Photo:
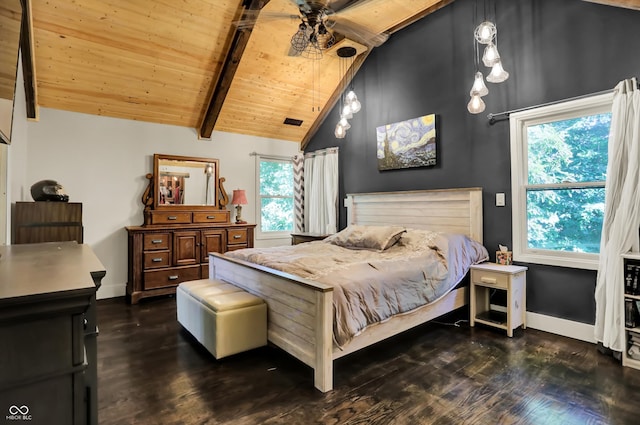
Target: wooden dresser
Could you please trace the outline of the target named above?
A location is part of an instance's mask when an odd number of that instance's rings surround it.
[[[18,244],[63,241],[75,241],[83,244],[82,203],[56,202],[15,202],[12,218],[14,228],[12,244]]]
[[[129,256],[127,291],[128,302],[135,304],[142,298],[159,295],[174,294],[178,284],[184,281],[207,278],[209,273],[208,264],[208,252],[222,253],[237,249],[253,247],[255,224],[233,224],[228,222],[215,223],[159,224],[127,227]]]
[[[4,246],[0,247],[0,340],[4,342],[0,352],[0,408],[8,423],[94,425],[98,424],[97,387],[97,355],[96,292],[106,271],[88,245],[80,245],[75,242],[61,242]]]

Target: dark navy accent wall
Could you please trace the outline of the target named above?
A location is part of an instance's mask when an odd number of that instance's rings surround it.
[[[343,200],[345,193],[480,186],[484,191],[484,243],[490,252],[495,251],[500,243],[512,246],[511,213],[511,174],[508,120],[489,126],[485,115],[612,89],[620,80],[640,75],[640,12],[576,0],[496,0],[498,46],[510,78],[502,84],[488,84],[490,92],[484,99],[488,108],[480,115],[470,115],[466,109],[474,73],[473,29],[479,23],[474,17],[474,0],[458,0],[392,36],[386,43],[372,52],[354,79],[354,87],[363,109],[350,120],[352,126],[345,139],[336,139],[333,134],[339,111],[334,109],[307,147],[307,151],[333,146],[340,146],[340,195]],[[594,323],[595,311],[594,295],[596,272],[583,270],[528,264],[527,310],[585,323]],[[438,165],[431,167],[380,172],[377,168],[375,130],[377,126],[424,115],[436,113],[438,137]],[[496,192],[506,192],[506,207],[495,207]],[[341,206],[340,227],[345,227],[345,211]],[[479,64],[485,76],[490,70]]]

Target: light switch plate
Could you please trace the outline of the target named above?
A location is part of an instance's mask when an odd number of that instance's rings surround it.
[[[496,193],[496,206],[500,207],[504,207],[505,205],[505,193]]]

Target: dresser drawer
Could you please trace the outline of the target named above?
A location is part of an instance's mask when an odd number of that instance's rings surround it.
[[[508,287],[509,275],[502,273],[493,272],[484,270],[472,270],[471,276],[474,284],[483,286],[499,288],[500,289],[505,289]]]
[[[198,266],[176,268],[168,270],[146,271],[144,273],[144,290],[158,288],[176,286],[181,282],[200,279],[200,266]]]
[[[157,268],[166,267],[170,266],[170,259],[171,251],[161,251],[159,252],[147,252],[143,254],[144,262],[144,269],[152,269]]]
[[[248,248],[248,244],[245,243],[243,244],[228,245],[227,250],[227,252],[241,249]]]
[[[240,229],[227,229],[227,244],[230,245],[243,244],[247,244],[247,228],[242,228]]]
[[[227,223],[229,220],[229,211],[225,210],[220,211],[200,212],[193,212],[193,223]]]
[[[160,212],[152,211],[152,224],[188,224],[192,222],[192,212]]]
[[[144,235],[143,244],[143,248],[145,251],[160,250],[168,250],[171,245],[171,237],[170,233],[151,233]]]

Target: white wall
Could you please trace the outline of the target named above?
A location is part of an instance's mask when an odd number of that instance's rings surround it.
[[[84,242],[90,246],[108,271],[97,298],[124,296],[127,278],[127,233],[124,226],[143,224],[141,197],[147,182],[144,174],[152,172],[154,153],[218,158],[220,162],[220,177],[226,177],[225,188],[230,195],[235,188],[245,188],[250,204],[243,207],[243,218],[251,223],[256,221],[255,196],[255,169],[253,152],[287,156],[293,156],[299,149],[298,143],[226,133],[214,132],[211,140],[198,140],[195,129],[90,115],[44,108],[40,108],[39,122],[26,122],[26,141],[22,138],[10,147],[9,166],[10,199],[12,203],[18,201],[31,201],[30,186],[41,179],[53,179],[63,185],[72,202],[83,202]],[[290,244],[290,239],[274,241],[256,241],[256,245]]]

